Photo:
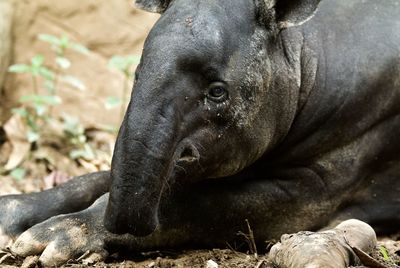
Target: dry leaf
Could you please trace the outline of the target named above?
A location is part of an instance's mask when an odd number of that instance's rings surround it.
[[[49,189],[66,182],[71,179],[71,177],[64,173],[59,171],[54,171],[51,173],[43,179],[44,181],[44,190]]]
[[[29,152],[31,146],[26,137],[26,127],[22,121],[21,117],[18,115],[13,115],[5,124],[3,127],[7,135],[8,139],[12,146],[12,150],[9,158],[4,168],[4,169],[8,171],[13,169],[17,167],[24,159]]]
[[[12,194],[19,194],[22,192],[18,190],[16,184],[15,186],[14,181],[12,178],[8,177],[2,177],[0,180],[0,197],[1,195]]]

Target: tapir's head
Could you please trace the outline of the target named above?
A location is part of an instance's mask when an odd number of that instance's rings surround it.
[[[149,235],[157,226],[160,200],[167,187],[174,187],[174,183],[182,184],[202,179],[218,178],[233,175],[251,164],[278,142],[287,132],[295,114],[298,84],[289,71],[278,69],[276,65],[288,64],[285,58],[274,60],[284,54],[276,51],[280,47],[278,33],[283,27],[300,23],[308,18],[315,9],[318,1],[309,0],[299,1],[281,0],[276,3],[269,0],[136,0],[137,4],[146,10],[161,12],[162,16],[151,31],[145,43],[142,58],[136,72],[135,84],[130,103],[117,139],[111,171],[112,181],[109,204],[106,212],[105,225],[111,232],[128,233],[139,236]],[[280,76],[281,85],[277,82],[276,76]]]

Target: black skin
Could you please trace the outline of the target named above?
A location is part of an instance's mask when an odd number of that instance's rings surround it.
[[[12,247],[13,251],[21,255],[40,254],[52,240],[55,251],[64,253],[63,258],[46,248],[40,260],[45,264],[59,264],[90,249],[105,257],[104,244],[110,248],[121,246],[139,250],[190,246],[213,247],[236,241],[238,231],[246,231],[245,219],[248,219],[259,243],[294,231],[319,229],[349,218],[357,218],[370,224],[380,233],[397,232],[400,225],[400,138],[400,0],[389,0],[384,2],[354,0],[322,1],[316,14],[312,15],[318,1],[306,0],[295,2],[281,0],[271,9],[262,1],[243,0],[233,1],[211,0],[198,1],[176,0],[169,5],[168,1],[138,0],[144,8],[164,12],[146,41],[131,100],[117,140],[111,173],[90,174],[70,182],[80,184],[91,196],[78,207],[71,208],[71,202],[57,199],[58,195],[68,193],[73,197],[75,190],[64,186],[37,194],[0,197],[0,229],[5,237],[15,237],[28,228]],[[59,239],[66,236],[69,226],[81,226],[85,223],[87,241],[78,245],[71,240]],[[15,199],[41,212],[25,214],[9,205]],[[103,193],[110,188],[110,198],[104,196],[88,209],[69,215],[58,216],[45,221],[50,216],[82,210]],[[91,177],[97,177],[98,183],[92,187],[84,181]],[[46,206],[57,202],[57,211]],[[89,241],[98,241],[95,248]]]

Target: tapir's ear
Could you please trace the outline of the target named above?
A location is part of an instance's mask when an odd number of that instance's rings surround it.
[[[317,11],[318,5],[321,0],[276,0],[275,6],[276,18],[278,23],[278,27],[282,29],[282,28],[286,28],[302,24],[312,18]]]
[[[316,12],[319,4],[321,0],[255,0],[262,5],[258,6],[266,10],[261,11],[261,14],[266,14],[270,20],[271,16],[269,11],[274,10],[274,17],[280,29],[286,28],[302,24],[312,18]]]
[[[158,13],[163,13],[167,8],[168,7],[171,0],[135,0],[135,6],[141,9],[144,10],[151,12]]]
[[[298,25],[300,25],[305,22],[312,18],[316,12],[319,4],[321,0],[276,0],[275,8],[278,25],[279,28],[286,28]]]

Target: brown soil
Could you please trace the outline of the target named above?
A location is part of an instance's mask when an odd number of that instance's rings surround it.
[[[181,252],[171,252],[165,253],[157,252],[149,253],[136,257],[135,259],[120,261],[110,258],[110,260],[106,262],[102,262],[91,265],[80,264],[72,262],[63,266],[64,267],[84,268],[89,267],[126,268],[142,268],[146,267],[151,268],[171,268],[196,267],[200,268],[207,267],[217,267],[216,264],[220,268],[244,268],[251,267],[264,268],[271,267],[266,259],[266,256],[260,256],[257,258],[247,254],[226,249],[215,249],[211,250],[197,250]],[[24,265],[23,261],[10,259],[5,267],[21,267],[16,265]],[[29,260],[24,262],[27,263],[32,260]]]
[[[184,268],[188,267],[203,268],[272,268],[274,267],[268,259],[268,254],[264,254],[256,256],[235,251],[228,249],[213,249],[211,250],[196,250],[176,252],[152,252],[144,253],[134,256],[121,256],[113,255],[105,262],[101,262],[93,264],[83,264],[76,261],[71,261],[62,267],[84,268],[93,267],[116,268]],[[400,264],[400,242],[385,238],[379,241],[379,247],[384,246],[388,249],[390,259],[384,259],[381,254],[379,248],[374,252],[371,259],[364,262],[365,266],[359,266],[356,268],[398,268]],[[22,267],[36,267],[37,257],[32,256],[24,260],[20,259],[9,258],[2,263],[1,267],[9,268]]]

